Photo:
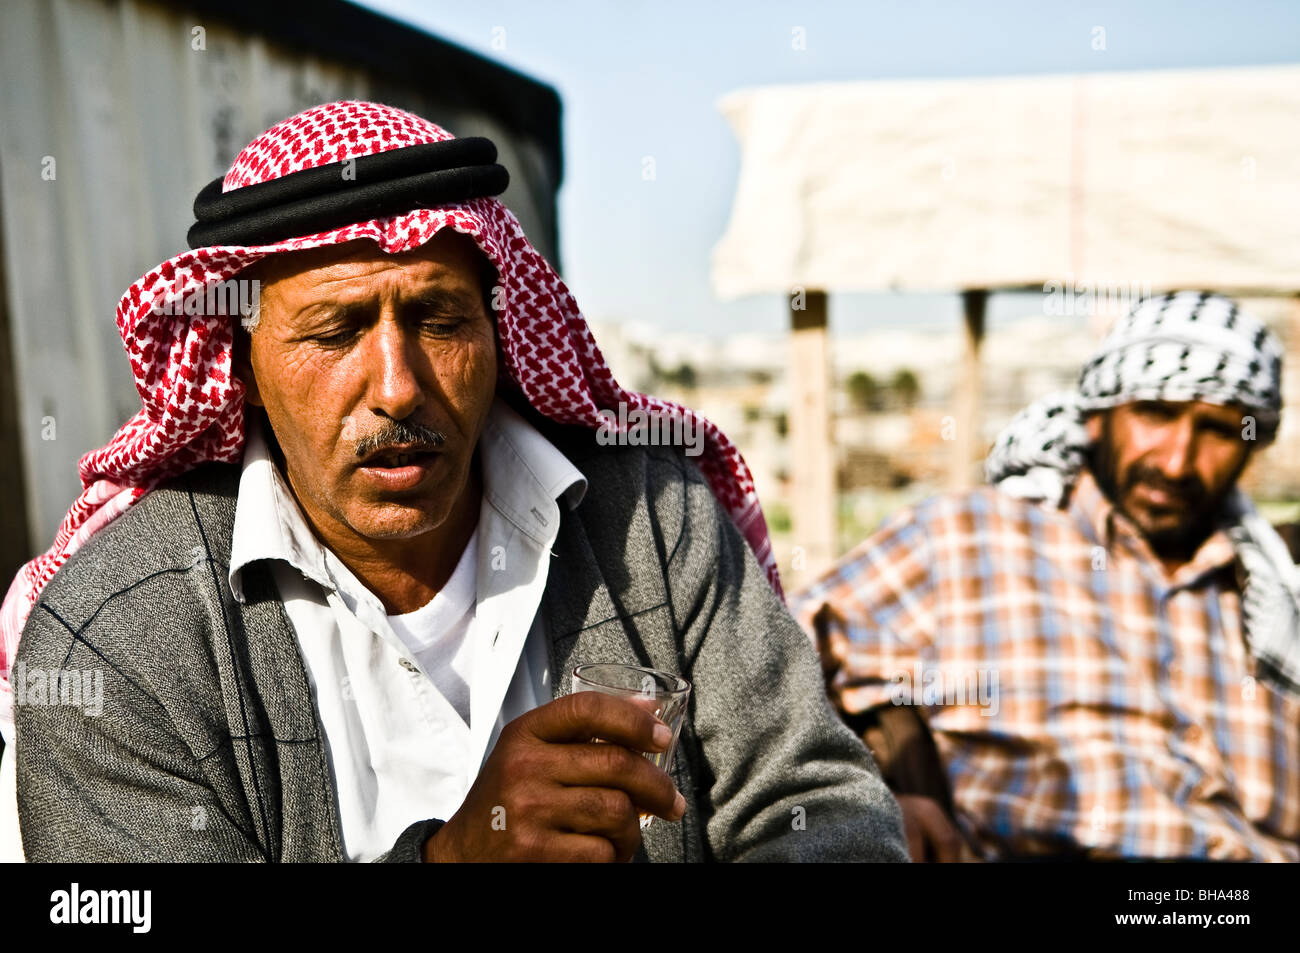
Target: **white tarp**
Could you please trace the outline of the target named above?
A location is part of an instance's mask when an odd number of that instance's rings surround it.
[[[713,288],[723,298],[803,287],[832,291],[921,290],[1039,286],[1049,281],[1160,289],[1187,287],[1275,291],[1300,291],[1300,67],[1281,67],[928,81],[898,81],[760,88],[732,93],[719,104],[740,141],[742,160],[731,220],[713,255]]]

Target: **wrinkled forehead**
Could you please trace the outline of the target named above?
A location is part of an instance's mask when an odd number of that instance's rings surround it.
[[[363,239],[309,249],[275,253],[258,260],[243,273],[245,277],[256,277],[267,283],[305,276],[338,274],[343,266],[373,263],[379,266],[395,266],[414,271],[431,273],[440,272],[471,275],[477,280],[487,275],[495,276],[495,268],[471,236],[447,228],[440,231],[421,247],[395,254],[386,253],[373,240]]]
[[[1114,406],[1089,412],[1089,416],[1096,414],[1104,415],[1116,410],[1132,415],[1138,414],[1161,419],[1173,420],[1186,418],[1193,422],[1220,423],[1239,426],[1244,419],[1259,412],[1245,405],[1234,402],[1215,402],[1203,400],[1183,401],[1152,399],[1135,399]]]
[[[373,241],[363,240],[325,247],[279,253],[259,260],[241,274],[241,279],[258,281],[261,293],[273,292],[275,296],[302,299],[301,303],[318,296],[341,298],[361,297],[376,286],[376,278],[400,281],[416,291],[435,288],[452,293],[475,294],[487,299],[496,280],[496,269],[470,236],[445,228],[423,246],[400,254],[387,254]]]

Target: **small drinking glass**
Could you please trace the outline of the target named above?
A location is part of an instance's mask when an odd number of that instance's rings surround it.
[[[647,668],[621,664],[595,663],[580,665],[573,670],[573,692],[596,691],[624,698],[642,706],[671,729],[672,739],[665,751],[658,753],[643,753],[646,758],[667,773],[670,769],[687,708],[691,687],[690,682],[679,676]],[[643,813],[639,815],[641,829],[649,828],[654,816]]]

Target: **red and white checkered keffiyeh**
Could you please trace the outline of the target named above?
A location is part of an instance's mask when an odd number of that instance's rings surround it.
[[[702,427],[706,448],[696,461],[718,499],[748,541],[778,596],[782,592],[767,529],[748,468],[737,449],[716,426],[686,407],[624,389],[614,380],[568,287],[525,237],[516,217],[494,198],[484,198],[433,209],[422,209],[263,246],[215,246],[186,251],[157,266],[130,287],[119,302],[116,319],[144,406],[104,447],[84,455],[79,463],[83,491],[64,518],[50,550],[22,567],[0,608],[0,721],[13,701],[9,675],[22,628],[43,587],[78,548],[162,480],[209,461],[240,462],[244,443],[244,386],[232,373],[232,317],[176,314],[157,307],[203,290],[209,283],[227,280],[265,255],[371,238],[389,254],[419,248],[446,226],[471,236],[497,269],[505,305],[497,312],[503,384],[517,386],[538,412],[560,423],[598,428],[606,421],[599,410],[617,410],[619,403]],[[317,106],[277,123],[245,147],[223,179],[223,193],[317,166],[393,149],[454,138],[442,128],[408,112],[375,103],[344,101]]]

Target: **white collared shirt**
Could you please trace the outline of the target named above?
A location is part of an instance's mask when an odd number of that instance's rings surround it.
[[[426,606],[401,616],[388,617],[380,600],[311,532],[258,427],[249,426],[237,503],[229,576],[232,592],[242,601],[241,570],[251,561],[271,558],[273,576],[300,645],[322,721],[340,811],[345,858],[368,861],[389,849],[407,825],[428,818],[448,819],[458,809],[505,723],[552,699],[546,640],[539,609],[560,520],[559,500],[576,507],[588,485],[580,471],[538,431],[497,398],[479,443],[483,490],[478,526],[447,584]]]

